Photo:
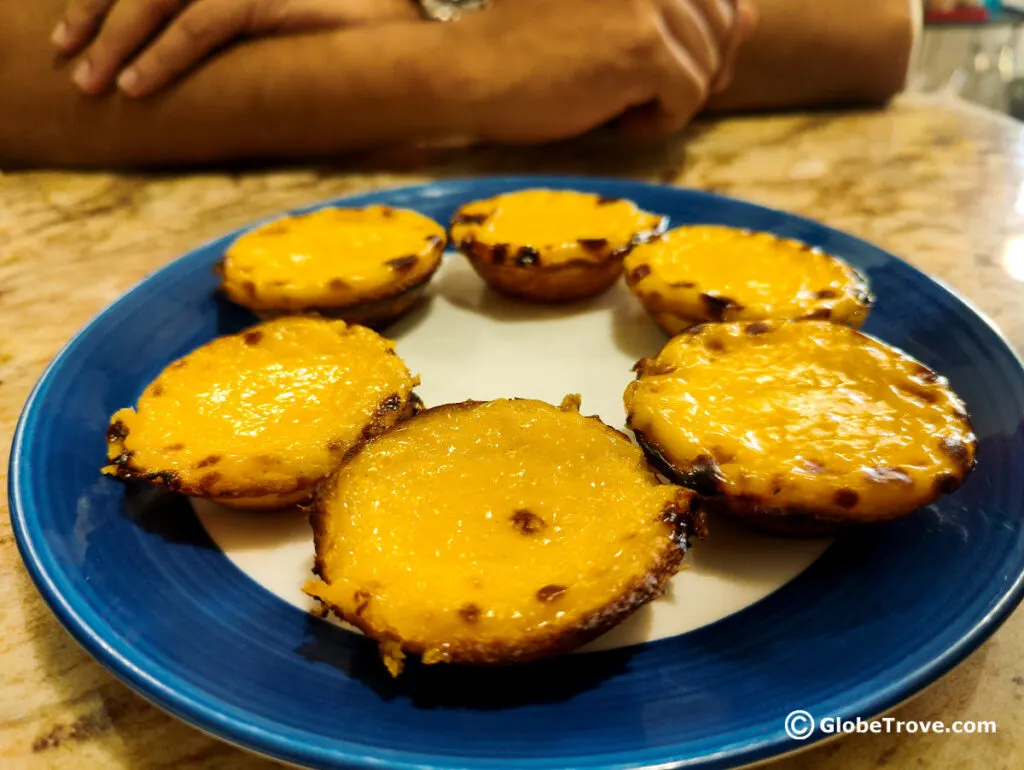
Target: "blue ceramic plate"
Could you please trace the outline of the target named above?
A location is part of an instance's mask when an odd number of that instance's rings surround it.
[[[413,208],[444,222],[462,202],[528,186],[568,187],[634,200],[644,208],[670,216],[673,224],[707,222],[772,231],[838,254],[867,273],[878,300],[865,329],[945,374],[970,407],[979,439],[978,468],[957,494],[896,523],[866,529],[838,538],[809,568],[759,602],[698,629],[659,641],[506,670],[414,666],[397,681],[386,676],[367,640],[305,614],[252,581],[219,550],[182,498],[133,491],[99,474],[110,413],[135,401],[145,384],[167,363],[223,331],[238,329],[248,318],[214,300],[215,277],[210,269],[231,236],[201,247],[148,278],[97,317],[54,359],[29,399],[16,434],[10,470],[10,504],[16,539],[35,583],[60,620],[86,649],[126,683],[170,712],[226,740],[290,762],[320,767],[409,768],[726,766],[781,754],[824,737],[820,729],[798,744],[783,730],[786,714],[800,708],[816,716],[867,717],[888,710],[946,672],[990,635],[1022,598],[1024,488],[1018,474],[1024,463],[1024,373],[1018,359],[993,326],[959,298],[912,267],[865,242],[802,218],[706,193],[595,179],[523,178],[457,181],[377,193],[343,201],[344,205],[387,204]]]

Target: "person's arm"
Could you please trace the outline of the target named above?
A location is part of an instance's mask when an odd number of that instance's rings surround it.
[[[49,35],[65,0],[0,0],[0,164],[107,166],[222,162],[239,159],[299,159],[321,157],[374,145],[458,136],[481,141],[535,143],[572,137],[603,124],[639,105],[646,107],[637,122],[662,132],[680,129],[699,111],[729,53],[734,16],[728,5],[711,0],[503,0],[456,23],[396,22],[300,36],[265,37],[227,47],[172,87],[136,100],[112,91],[100,96],[83,96],[67,76],[82,61],[55,59]]]
[[[715,112],[773,110],[802,107],[884,103],[902,90],[907,74],[915,32],[913,5],[921,0],[753,0],[760,19],[756,28],[739,52],[730,87],[710,100],[708,110]]]
[[[81,94],[67,76],[73,62],[56,57],[48,40],[65,0],[0,0],[0,164],[86,165],[90,166],[212,162],[236,159],[316,157],[375,144],[442,135],[466,125],[469,115],[460,111],[466,81],[455,82],[459,73],[439,65],[448,55],[442,25],[410,23],[305,36],[264,38],[227,49],[173,90],[136,102],[113,94],[99,99]],[[444,110],[437,109],[443,90]]]

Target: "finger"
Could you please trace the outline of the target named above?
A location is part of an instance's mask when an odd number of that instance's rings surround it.
[[[69,55],[77,52],[93,38],[102,20],[116,0],[69,0],[62,18],[52,32],[51,41],[61,52]]]
[[[674,0],[679,4],[689,5],[700,13],[710,29],[715,40],[722,44],[728,40],[735,26],[737,0]]]
[[[253,8],[252,19],[253,26],[263,29],[272,29],[277,32],[302,32],[320,29],[407,20],[414,21],[422,18],[416,3],[405,0],[287,0],[283,2],[255,4]]]
[[[661,5],[662,17],[665,23],[665,27],[677,45],[683,47],[697,66],[709,77],[713,76],[719,69],[722,57],[722,45],[716,37],[703,13],[691,2],[684,0],[665,0]]]
[[[148,48],[144,50],[118,78],[118,87],[128,96],[141,97],[152,93],[167,85],[192,68],[211,53],[238,36],[264,31],[253,27],[253,0],[203,0],[187,7]]]
[[[187,0],[136,0],[136,2],[118,2],[108,14],[98,34],[83,54],[82,60],[76,66],[73,77],[77,85],[86,93],[100,93],[112,85],[117,74],[128,60],[141,48],[176,14],[186,5]]]
[[[757,26],[758,18],[756,8],[747,0],[740,0],[737,7],[736,23],[731,37],[723,58],[724,62],[712,86],[712,92],[717,93],[723,91],[731,84],[735,68],[737,55],[741,46],[751,38]]]
[[[655,74],[657,98],[652,105],[631,111],[624,116],[622,126],[624,133],[645,136],[662,135],[676,131],[687,125],[706,102],[712,76],[701,67],[690,52],[667,27],[667,22],[659,22],[663,44],[660,50]]]
[[[349,0],[330,2],[326,0],[289,0],[273,4],[251,0],[201,0],[192,4],[175,19],[151,46],[141,53],[118,77],[118,87],[128,96],[141,97],[151,94],[175,81],[220,47],[241,36],[274,33],[298,33],[378,21],[408,18],[408,3],[383,3],[379,0]]]

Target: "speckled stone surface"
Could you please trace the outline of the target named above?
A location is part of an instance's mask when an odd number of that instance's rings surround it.
[[[211,237],[279,210],[337,195],[437,178],[483,174],[568,173],[611,175],[715,190],[812,217],[875,242],[946,281],[994,318],[1020,351],[1024,343],[1024,125],[956,103],[907,96],[882,112],[801,114],[701,123],[680,139],[627,152],[606,136],[544,149],[448,151],[434,154],[392,153],[333,168],[156,175],[53,173],[0,173],[0,478],[3,512],[0,516],[0,765],[4,768],[255,768],[275,766],[208,737],[151,706],[116,681],[82,651],[60,627],[32,586],[17,552],[6,513],[6,471],[10,441],[21,406],[46,363],[81,325],[143,276]],[[1024,764],[1024,613],[1018,611],[992,639],[953,672],[893,714],[902,719],[997,720],[996,735],[872,735],[847,737],[780,761],[779,768],[1019,768]]]

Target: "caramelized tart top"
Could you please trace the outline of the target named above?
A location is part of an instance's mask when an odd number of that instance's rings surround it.
[[[308,486],[336,468],[344,455],[360,439],[393,423],[406,409],[416,382],[394,350],[394,343],[363,327],[314,318],[288,317],[255,326],[242,333],[218,338],[168,366],[142,393],[136,409],[122,409],[113,416],[108,434],[109,471],[124,477],[147,477],[188,493],[245,497],[288,491]]]
[[[310,581],[305,590],[380,641],[391,670],[400,669],[401,649],[423,654],[425,661],[501,662],[558,650],[574,634],[600,629],[653,596],[662,581],[676,571],[682,553],[691,492],[661,483],[640,452],[623,434],[578,413],[578,399],[569,399],[559,408],[534,400],[468,402],[429,409],[361,447],[321,492],[314,519],[319,580]]]
[[[241,236],[228,249],[222,264],[223,288],[231,298],[249,307],[263,308],[300,307],[304,305],[343,306],[390,296],[429,277],[438,266],[446,243],[445,232],[438,223],[413,211],[380,206],[363,208],[326,208],[307,214],[278,219]]]
[[[630,253],[625,262],[627,281],[640,298],[662,304],[666,310],[701,321],[816,319],[844,323],[851,319],[860,322],[872,303],[866,281],[857,271],[841,260],[799,242],[781,238],[769,233],[753,232],[715,225],[676,227],[650,243],[639,246]]]
[[[630,427],[674,469],[705,493],[744,496],[776,508],[809,506],[840,517],[854,510],[865,518],[880,517],[955,488],[973,467],[976,442],[963,402],[951,391],[946,380],[903,353],[845,326],[810,321],[705,324],[672,339],[655,358],[637,364],[638,379],[629,385],[624,396]]]
[[[600,262],[619,257],[636,243],[647,239],[664,229],[665,220],[660,216],[643,211],[629,200],[604,198],[594,194],[560,190],[533,189],[515,192],[469,203],[458,209],[451,222],[452,241],[465,251],[471,243],[481,244],[489,249],[495,262],[523,267],[556,265],[581,262]]]

